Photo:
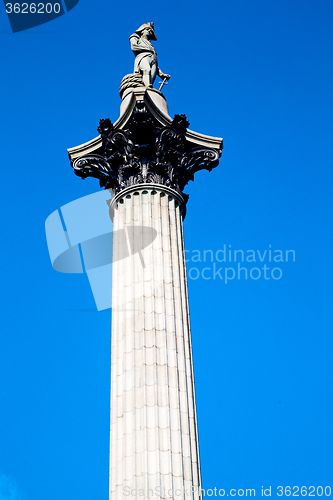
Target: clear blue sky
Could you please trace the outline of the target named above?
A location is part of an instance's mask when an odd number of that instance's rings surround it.
[[[110,310],[97,312],[86,276],[57,274],[50,265],[43,224],[48,215],[62,205],[99,189],[96,179],[79,180],[70,167],[66,150],[96,137],[99,118],[110,117],[114,122],[119,115],[119,84],[124,74],[132,72],[133,58],[127,39],[141,23],[154,20],[158,39],[156,46],[162,71],[173,75],[165,91],[171,113],[186,113],[193,131],[224,137],[224,153],[219,167],[210,173],[200,172],[186,190],[190,197],[185,225],[186,249],[195,250],[243,249],[295,251],[296,261],[276,263],[283,273],[281,279],[203,280],[189,280],[189,286],[203,488],[256,488],[259,497],[261,486],[279,486],[333,486],[332,437],[332,138],[333,127],[332,4],[329,0],[252,0],[184,2],[122,2],[81,0],[72,11],[51,23],[13,35],[3,6],[0,13],[1,60],[2,218],[2,322],[0,346],[0,500],[100,500],[108,498],[110,339]],[[191,269],[226,265],[216,262],[187,263]],[[263,263],[247,263],[248,270]]]

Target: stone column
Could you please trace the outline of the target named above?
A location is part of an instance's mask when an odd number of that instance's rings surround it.
[[[68,151],[75,174],[83,178],[92,177],[98,178],[101,186],[109,190],[113,196],[110,205],[114,223],[112,305],[110,496],[111,500],[157,497],[178,500],[199,500],[200,476],[192,358],[182,221],[188,196],[183,189],[199,170],[213,170],[218,165],[224,143],[221,138],[207,136],[190,130],[185,114],[175,114],[173,120],[168,114],[168,109],[164,96],[158,90],[141,88],[131,89],[122,102],[120,118],[113,124],[109,118],[101,119],[98,129],[100,136]],[[156,237],[152,240],[152,231]]]
[[[160,184],[149,183],[132,186],[124,189],[111,200],[114,227],[112,303],[111,401],[110,476],[110,500],[157,497],[184,500],[199,500],[200,472],[189,311],[184,248],[183,219],[185,204],[181,195],[174,190]],[[155,239],[146,241],[143,227],[153,227]],[[130,255],[132,238],[136,238],[136,248],[142,248],[142,254],[136,253]],[[132,496],[131,490],[136,490],[136,495]]]

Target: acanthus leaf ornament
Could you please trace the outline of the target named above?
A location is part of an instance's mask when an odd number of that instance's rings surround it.
[[[94,177],[100,180],[100,187],[106,187],[112,175],[109,164],[102,156],[96,155],[86,155],[81,157],[77,158],[71,162],[75,174],[83,179],[90,177]]]
[[[102,143],[97,154],[88,154],[72,160],[72,165],[76,174],[84,179],[88,177],[99,178],[100,186],[111,190],[114,195],[129,186],[144,183],[158,183],[172,188],[181,194],[186,202],[189,196],[182,192],[188,181],[193,180],[195,172],[205,169],[210,171],[217,166],[221,154],[219,150],[207,147],[191,147],[192,143],[187,140],[186,133],[189,123],[185,115],[175,115],[170,125],[161,126],[148,110],[143,101],[137,101],[130,118],[124,129],[116,129],[109,118],[102,119],[97,130],[101,135]]]

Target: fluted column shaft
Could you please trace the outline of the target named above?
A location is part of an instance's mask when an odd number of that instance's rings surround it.
[[[181,197],[174,191],[161,185],[148,184],[125,189],[115,199],[113,206],[114,239],[113,246],[114,256],[112,294],[111,408],[110,457],[110,500],[157,497],[184,500],[199,500],[200,473],[191,342],[182,217],[183,205]],[[133,253],[133,240],[136,248],[142,251]],[[146,227],[153,228],[152,232],[144,232]]]

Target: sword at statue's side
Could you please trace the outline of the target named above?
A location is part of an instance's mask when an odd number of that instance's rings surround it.
[[[168,84],[167,79],[168,78],[164,78],[164,79],[161,83],[160,81],[160,86],[158,90],[159,91],[161,91],[163,87],[163,86]]]

